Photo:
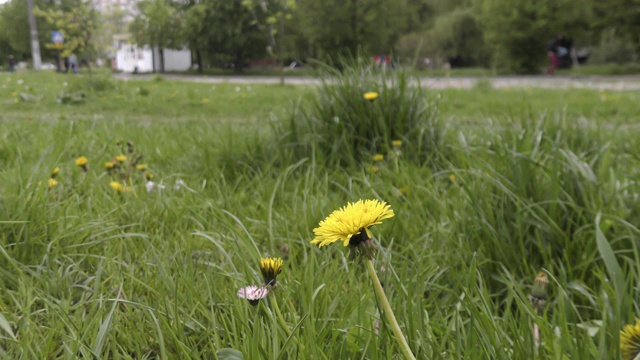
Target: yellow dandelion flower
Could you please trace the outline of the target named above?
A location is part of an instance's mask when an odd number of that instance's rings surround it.
[[[375,162],[379,162],[384,160],[384,155],[380,154],[377,154],[373,156],[373,161]]]
[[[547,273],[543,272],[539,272],[535,277],[533,283],[532,289],[529,295],[529,299],[532,304],[534,308],[539,314],[543,313],[545,305],[547,304],[548,296],[547,288],[549,284],[549,279]]]
[[[87,165],[88,161],[88,159],[84,156],[79,156],[75,161],[75,163],[77,166],[84,167]]]
[[[634,325],[626,325],[620,332],[620,347],[623,355],[623,359],[627,359],[632,360],[636,359],[640,354],[640,319],[638,319]]]
[[[402,141],[400,140],[394,140],[392,141],[392,145],[394,148],[398,148],[402,146]]]
[[[277,282],[276,279],[277,275],[281,272],[283,264],[283,260],[280,258],[261,258],[259,264],[260,269],[264,279],[265,285],[270,286],[275,286]]]
[[[121,163],[126,161],[127,159],[128,158],[124,155],[119,155],[115,157],[116,161],[120,162]]]
[[[48,181],[48,189],[50,189],[58,185],[58,181],[56,179],[52,178],[51,177]]]
[[[58,176],[59,172],[59,167],[55,167],[51,174],[51,179],[55,179]]]
[[[145,173],[145,177],[147,181],[149,181],[153,180],[154,176],[151,172],[147,171]]]
[[[366,92],[363,96],[364,99],[366,100],[373,101],[378,98],[379,94],[376,92]]]
[[[348,204],[332,213],[326,218],[320,222],[318,227],[313,230],[316,237],[311,243],[316,244],[320,247],[331,244],[339,240],[343,240],[344,246],[354,245],[372,238],[369,228],[374,225],[381,224],[383,220],[393,217],[394,213],[386,202],[375,200],[360,200],[357,202]]]
[[[106,162],[105,164],[105,168],[106,170],[110,170],[114,168],[115,164],[114,163],[110,161],[111,162]]]
[[[379,170],[378,167],[374,166],[372,166],[369,168],[369,172],[373,174],[376,174],[378,171]]]
[[[125,189],[124,190],[124,186],[120,183],[115,181],[111,181],[113,182],[110,182],[110,187],[115,191],[119,193],[123,193]]]
[[[535,284],[542,287],[547,287],[549,283],[549,279],[547,273],[543,272],[539,272],[535,277],[534,280],[534,284]]]
[[[450,173],[449,178],[451,182],[455,182],[457,178],[455,174],[451,174]]]
[[[136,169],[139,171],[143,171],[147,170],[148,166],[147,164],[140,164],[136,166]]]

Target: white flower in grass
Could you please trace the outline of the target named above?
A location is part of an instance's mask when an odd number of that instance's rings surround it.
[[[175,184],[174,187],[175,190],[179,190],[183,187],[187,187],[186,186],[185,182],[181,179],[178,179]]]
[[[268,289],[265,287],[260,287],[251,285],[253,286],[247,286],[238,290],[237,295],[239,297],[248,300],[251,305],[257,305],[261,299],[265,298],[268,294]]]
[[[18,79],[17,82],[17,84],[21,85],[22,84],[25,82],[21,79]]]
[[[165,189],[166,188],[164,185],[160,184],[158,184],[152,181],[148,181],[146,184],[146,185],[147,192],[150,192],[154,190],[154,189],[161,190]]]

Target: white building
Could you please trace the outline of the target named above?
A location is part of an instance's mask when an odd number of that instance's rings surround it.
[[[116,52],[115,61],[114,65],[116,70],[129,73],[141,73],[152,72],[161,70],[160,58],[160,52],[158,48],[151,48],[147,46],[140,48],[135,45],[121,42]],[[185,71],[191,68],[191,51],[185,48],[180,50],[170,49],[164,49],[163,53],[164,57],[164,71]]]

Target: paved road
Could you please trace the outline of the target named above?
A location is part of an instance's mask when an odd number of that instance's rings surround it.
[[[452,88],[465,89],[474,87],[479,81],[490,82],[493,88],[522,88],[527,87],[563,89],[572,88],[583,88],[603,90],[640,90],[640,76],[511,76],[501,77],[482,78],[476,77],[454,77],[448,78],[424,77],[419,79],[419,83],[429,88],[440,89]],[[169,80],[186,81],[201,83],[257,84],[277,84],[281,80],[276,76],[205,76],[164,74],[163,77]],[[286,78],[286,84],[301,85],[316,85],[321,82],[317,79],[312,77],[290,76]],[[153,75],[116,74],[116,78],[127,81],[131,79],[148,80],[152,79]]]

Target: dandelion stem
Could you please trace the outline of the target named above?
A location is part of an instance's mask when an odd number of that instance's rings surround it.
[[[375,291],[379,299],[381,307],[397,341],[406,359],[414,360],[416,359],[411,350],[405,338],[392,310],[389,302],[385,294],[372,262],[370,259],[365,259],[368,272],[372,279]]]

